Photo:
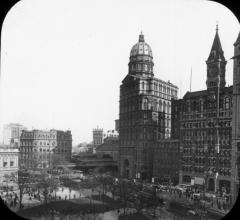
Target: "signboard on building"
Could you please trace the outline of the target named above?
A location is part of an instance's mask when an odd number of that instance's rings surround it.
[[[204,183],[204,178],[196,177],[194,179],[194,185],[203,185]]]

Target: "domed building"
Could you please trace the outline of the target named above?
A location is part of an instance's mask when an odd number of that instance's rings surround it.
[[[119,126],[119,152],[120,156],[119,161],[119,169],[121,177],[132,178],[150,179],[153,175],[153,153],[157,140],[168,139],[170,138],[171,128],[171,99],[176,99],[177,97],[178,87],[169,82],[166,82],[154,77],[154,73],[153,69],[154,65],[153,60],[153,54],[150,45],[145,42],[143,33],[140,33],[138,42],[132,47],[128,65],[128,73],[125,78],[124,78],[120,87],[120,103]]]

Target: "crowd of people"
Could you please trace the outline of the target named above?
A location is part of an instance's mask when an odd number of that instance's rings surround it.
[[[217,209],[227,212],[230,209],[229,198],[222,196],[217,197],[213,194],[205,193],[203,191],[196,187],[188,187],[184,190],[178,188],[180,187],[168,186],[160,186],[158,190],[161,194],[161,192],[166,192],[170,195],[169,196],[176,200],[184,202],[189,202],[189,204],[201,204],[206,207]]]

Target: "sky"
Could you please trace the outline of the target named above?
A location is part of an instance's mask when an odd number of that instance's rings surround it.
[[[92,129],[98,126],[106,130],[114,129],[116,120],[119,116],[119,95],[121,82],[127,74],[130,51],[132,47],[138,40],[138,36],[142,30],[146,41],[151,47],[153,52],[154,70],[155,77],[171,82],[179,87],[179,99],[190,89],[190,76],[192,67],[192,91],[206,89],[206,62],[212,45],[216,30],[216,24],[219,24],[219,34],[225,57],[228,62],[226,69],[226,83],[232,86],[233,71],[232,67],[233,45],[240,30],[238,20],[228,8],[216,2],[201,0],[98,0],[22,0],[13,7],[6,16],[2,29],[2,33],[0,93],[0,140],[2,140],[2,132],[3,124],[10,123],[21,123],[29,129],[50,129],[71,130],[73,138],[73,145],[83,142],[92,142]]]

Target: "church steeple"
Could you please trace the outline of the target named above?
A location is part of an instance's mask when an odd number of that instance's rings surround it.
[[[217,24],[216,29],[216,31],[214,39],[210,53],[208,58],[206,62],[207,66],[207,79],[206,83],[207,85],[207,89],[215,88],[219,86],[221,87],[225,87],[226,82],[225,79],[225,69],[227,61],[226,61],[224,56],[224,52],[222,48],[220,40],[218,30],[219,32],[218,26]],[[219,81],[220,79],[220,83]]]

